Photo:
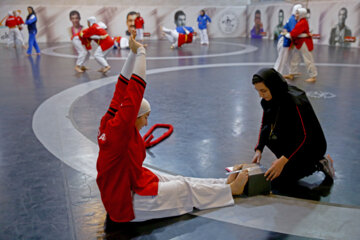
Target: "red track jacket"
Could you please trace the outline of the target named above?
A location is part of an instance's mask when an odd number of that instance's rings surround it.
[[[309,30],[309,26],[307,21],[306,18],[302,18],[295,26],[293,30],[290,33],[292,40],[292,44],[295,44],[296,48],[299,49],[300,49],[304,42],[305,42],[307,46],[309,51],[312,51],[313,49],[313,42],[311,37],[299,38],[297,38],[297,36],[303,33],[310,34]]]
[[[79,36],[83,38],[89,38],[94,35],[105,36],[103,35],[108,35],[107,33],[105,29],[101,28],[98,24],[94,23],[92,26],[86,29],[81,31]],[[114,43],[113,39],[109,36],[108,36],[104,39],[98,40],[93,40],[100,46],[103,51],[105,51],[113,46]]]
[[[127,222],[135,219],[132,201],[134,192],[143,196],[152,196],[157,195],[159,178],[149,170],[143,167],[142,165],[146,155],[144,142],[139,132],[135,127],[135,123],[146,86],[146,82],[134,73],[129,81],[121,75],[119,76],[114,95],[107,113],[103,117],[100,124],[98,138],[98,142],[100,150],[97,162],[97,182],[105,208],[113,221],[120,222]]]
[[[17,18],[13,16],[9,16],[6,20],[5,25],[10,28],[14,28],[15,27],[19,24]]]
[[[144,22],[143,18],[141,17],[137,17],[135,20],[135,27],[136,29],[140,29],[143,28]]]

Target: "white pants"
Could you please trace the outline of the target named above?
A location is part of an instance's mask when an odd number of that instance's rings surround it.
[[[314,61],[313,57],[312,52],[309,51],[307,46],[306,43],[303,43],[303,44],[299,50],[295,49],[297,51],[301,53],[303,59],[306,66],[307,71],[310,77],[316,77],[317,75],[317,69],[314,63]]]
[[[24,45],[24,40],[22,35],[20,31],[16,26],[15,28],[11,28],[9,29],[9,33],[8,46],[9,46],[13,44],[15,45],[13,46],[16,46],[16,42],[19,41],[23,47]]]
[[[76,63],[77,66],[84,66],[87,61],[89,60],[90,56],[90,52],[82,45],[81,41],[78,36],[75,36],[72,41],[73,45],[78,53],[78,57]]]
[[[99,47],[95,50],[94,56],[95,60],[102,66],[105,67],[109,66],[109,65],[106,59],[107,54],[111,51],[112,48],[110,48],[104,51],[102,50],[101,46],[97,46]]]
[[[226,183],[227,179],[194,178],[184,177],[182,176],[158,175],[159,181],[158,195],[154,196],[141,196],[134,193],[133,200],[135,219],[132,221],[144,221],[152,219],[176,216],[191,212],[196,208],[201,210],[205,209],[228,206],[234,204],[234,202],[231,191],[230,185]]]
[[[168,29],[164,27],[162,29],[165,34],[165,37],[169,40],[172,45],[172,46],[177,47],[178,43],[179,33],[175,30]]]
[[[281,37],[278,41],[277,48],[278,52],[278,56],[275,63],[274,68],[277,71],[281,74],[284,75],[289,73],[289,57],[290,51],[289,47],[283,47],[284,37]]]
[[[297,74],[301,71],[299,71],[299,67],[301,60],[300,53],[298,49],[294,46],[291,48],[289,48],[289,52],[290,70],[290,74]]]
[[[208,34],[207,33],[207,29],[199,29],[200,37],[200,43],[203,44],[209,44]]]
[[[140,29],[136,29],[136,34],[137,32],[136,39],[137,40],[143,40],[144,36],[144,31],[141,27]]]

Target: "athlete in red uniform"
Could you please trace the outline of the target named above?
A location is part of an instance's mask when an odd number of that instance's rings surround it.
[[[97,24],[96,23],[96,19],[95,17],[92,17],[88,18],[88,24],[89,28],[86,29],[81,31],[79,36],[83,38],[90,38],[95,35],[100,36],[100,39],[96,40],[94,40],[99,46],[96,50],[94,54],[94,56],[97,62],[103,67],[99,71],[104,73],[108,71],[111,68],[106,59],[106,55],[110,52],[114,43],[114,40],[107,34],[106,30],[102,28]]]
[[[14,49],[16,46],[16,42],[19,41],[24,48],[24,41],[20,31],[19,28],[20,22],[19,24],[18,18],[14,14],[15,10],[14,12],[9,11],[8,14],[8,18],[6,19],[5,26],[7,26],[9,29],[9,35],[8,46],[14,44]],[[23,21],[22,22],[23,24]]]
[[[195,33],[191,32],[184,27],[183,28],[186,34],[180,33],[175,30],[168,29],[164,27],[162,27],[162,31],[166,38],[170,41],[171,45],[171,48],[178,48],[182,46],[184,44],[188,44],[193,42],[194,34]]]
[[[312,53],[313,47],[313,41],[309,31],[309,25],[306,18],[307,12],[306,8],[301,8],[296,11],[295,17],[298,22],[297,22],[295,26],[291,32],[284,36],[292,39],[292,45],[296,45],[295,46],[297,50],[294,49],[294,51],[300,51],[306,65],[307,71],[310,76],[311,77],[304,81],[311,82],[315,82],[317,75],[317,70],[314,61]],[[300,65],[300,62],[296,63]]]
[[[128,44],[131,50],[120,74],[110,106],[106,114],[102,117],[98,133],[99,155],[97,161],[97,183],[100,191],[103,204],[111,220],[118,222],[141,221],[184,214],[192,211],[194,207],[204,209],[230,205],[234,203],[232,194],[241,194],[247,181],[248,177],[246,170],[239,174],[231,174],[228,179],[199,179],[157,174],[142,166],[146,156],[144,141],[139,132],[141,128],[147,125],[147,119],[150,113],[150,105],[143,97],[146,86],[146,54],[144,46],[134,40],[136,35],[134,30]]]
[[[141,40],[139,41],[143,42],[144,36],[144,19],[141,17],[139,12],[137,12],[137,16],[135,20],[135,27],[137,35],[136,34],[137,38],[136,40]]]

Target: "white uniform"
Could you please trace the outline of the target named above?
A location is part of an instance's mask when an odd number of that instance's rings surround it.
[[[87,50],[82,43],[79,37],[77,36],[75,36],[72,41],[73,45],[78,53],[78,57],[76,63],[77,66],[84,66],[89,59],[90,57],[90,51]]]
[[[200,43],[203,44],[209,44],[208,34],[207,33],[207,29],[199,29],[200,39]]]
[[[165,33],[165,37],[169,40],[173,47],[177,47],[178,43],[179,33],[175,30],[168,29],[164,27],[162,27],[162,31]]]
[[[296,63],[300,60],[300,55],[296,48],[284,47],[283,42],[284,44],[284,37],[280,37],[277,44],[278,56],[274,65],[274,69],[283,75],[290,74],[295,74],[299,73],[298,66]],[[301,4],[298,4],[293,7],[292,11],[292,15],[295,15],[297,9],[302,8]]]
[[[94,57],[97,62],[103,67],[105,67],[109,66],[108,61],[107,63],[106,57],[112,49],[113,48],[110,48],[104,51],[102,49],[100,45],[99,48],[98,46],[94,53]]]
[[[154,196],[142,196],[135,194],[133,199],[135,218],[133,221],[144,221],[152,219],[176,216],[191,212],[192,212],[194,208],[201,210],[233,205],[234,201],[232,195],[230,185],[226,183],[227,179],[193,178],[179,176],[161,175],[157,174],[159,179],[158,190],[158,195]]]
[[[137,32],[136,39],[137,40],[143,40],[144,38],[144,29],[142,28],[136,28],[136,34]]]

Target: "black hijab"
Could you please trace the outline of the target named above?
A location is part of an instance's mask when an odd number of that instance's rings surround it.
[[[262,81],[265,85],[270,90],[273,100],[278,101],[282,99],[287,95],[288,91],[288,85],[284,78],[283,79],[282,75],[272,68],[264,68],[259,70],[256,74],[254,74],[253,78],[258,78],[262,80]]]

